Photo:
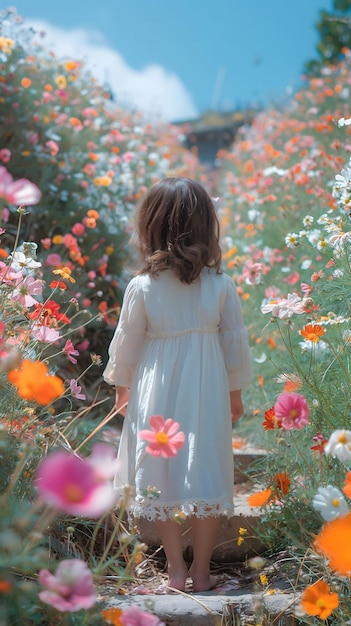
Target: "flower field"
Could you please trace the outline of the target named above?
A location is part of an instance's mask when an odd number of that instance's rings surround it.
[[[54,58],[39,34],[29,31],[13,9],[2,14],[0,42],[0,346],[1,426],[0,591],[2,624],[161,624],[157,616],[141,614],[137,609],[102,611],[98,601],[97,585],[104,577],[113,576],[117,588],[133,577],[146,549],[135,536],[126,534],[122,520],[131,493],[126,493],[116,514],[111,478],[117,470],[114,445],[105,444],[104,435],[116,413],[100,377],[134,254],[129,245],[135,205],[151,183],[169,174],[197,177],[219,196],[224,268],[237,282],[252,347],[256,379],[244,395],[247,415],[236,431],[266,447],[268,452],[260,470],[261,479],[248,503],[262,512],[261,537],[270,555],[288,549],[291,569],[296,572],[296,616],[302,624],[350,624],[351,524],[350,323],[351,109],[351,51],[345,50],[338,66],[328,66],[306,83],[285,108],[261,112],[250,127],[243,127],[230,151],[219,151],[215,173],[202,171],[194,154],[181,147],[178,128],[159,123],[151,124],[137,112],[117,110],[106,87],[101,87],[78,60]],[[150,416],[151,431],[144,431],[145,451],[156,456],[174,456],[185,440],[177,425],[161,416]]]
[[[243,128],[230,152],[219,152],[220,175],[219,188],[224,236],[224,257],[227,270],[237,282],[251,341],[256,377],[254,384],[246,392],[246,407],[253,416],[240,427],[267,448],[268,454],[259,474],[264,477],[248,503],[262,512],[261,536],[271,551],[288,548],[290,563],[297,566],[296,587],[302,594],[297,600],[295,611],[301,623],[315,624],[327,619],[330,624],[348,623],[351,617],[349,601],[349,578],[351,570],[350,535],[350,480],[351,442],[349,393],[350,385],[350,223],[351,159],[350,114],[351,52],[345,50],[338,66],[324,68],[319,77],[310,79],[284,110],[269,110],[261,113],[249,128]]]

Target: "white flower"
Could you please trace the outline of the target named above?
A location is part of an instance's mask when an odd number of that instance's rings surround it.
[[[317,493],[314,497],[312,503],[313,507],[318,511],[319,511],[322,517],[326,521],[331,521],[339,517],[346,515],[349,511],[347,503],[342,493],[338,488],[328,484],[326,487],[319,487]]]
[[[347,126],[351,124],[351,118],[346,118],[346,119],[343,117],[338,120],[338,126],[340,127]]]
[[[299,245],[299,235],[295,233],[288,233],[285,238],[285,243],[287,246],[287,247],[291,248],[295,247]]]
[[[280,176],[282,176],[286,175],[289,171],[289,170],[280,169],[275,166],[271,166],[269,167],[264,169],[263,171],[263,175],[265,176],[269,176],[274,173]]]
[[[254,359],[254,361],[260,364],[264,363],[266,361],[267,357],[266,353],[264,352],[262,352],[260,356]]]
[[[309,215],[306,215],[304,219],[303,218],[303,223],[304,227],[310,226],[313,222],[314,220],[313,216]]]
[[[11,257],[11,268],[16,272],[24,270],[22,269],[30,270],[35,269],[41,267],[41,263],[36,261],[30,257],[26,257],[23,252],[16,251]]]
[[[324,451],[326,455],[330,455],[335,458],[342,462],[346,462],[351,460],[351,431],[347,430],[343,430],[339,429],[334,431],[331,435],[328,442],[325,446]]]

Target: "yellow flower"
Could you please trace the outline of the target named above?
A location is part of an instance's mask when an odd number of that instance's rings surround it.
[[[263,586],[267,585],[268,581],[267,576],[265,574],[261,574],[260,577],[260,581]]]
[[[60,75],[55,78],[55,82],[59,89],[65,89],[67,82],[65,76],[61,75]]]
[[[52,237],[52,243],[55,244],[61,244],[63,240],[63,239],[62,235],[56,235]]]
[[[105,251],[108,256],[111,256],[112,255],[114,251],[114,247],[112,245],[105,247]]]
[[[1,36],[3,37],[0,37],[0,51],[1,51],[5,54],[11,54],[12,48],[14,44],[14,42],[12,39],[5,37]]]
[[[53,270],[53,273],[56,274],[60,275],[63,279],[69,280],[70,282],[75,283],[76,282],[74,278],[71,276],[71,272],[70,268],[69,268],[65,266],[65,267],[59,269]]]

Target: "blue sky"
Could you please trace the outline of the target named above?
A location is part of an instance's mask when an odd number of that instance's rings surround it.
[[[53,2],[46,0],[16,0],[14,5],[27,22],[47,31],[48,44],[61,55],[85,58],[98,79],[109,82],[118,99],[138,108],[152,111],[169,121],[191,118],[209,109],[228,110],[241,106],[267,103],[284,98],[290,90],[298,86],[304,62],[314,56],[318,38],[315,26],[321,9],[330,9],[333,0],[68,0]]]

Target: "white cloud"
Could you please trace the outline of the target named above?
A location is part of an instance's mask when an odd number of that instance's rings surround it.
[[[150,65],[138,70],[131,68],[118,51],[107,45],[101,33],[97,31],[78,28],[70,30],[63,29],[41,20],[25,20],[35,31],[47,33],[44,40],[46,46],[55,53],[57,57],[68,57],[73,60],[84,61],[86,65],[101,84],[108,83],[118,104],[135,108],[147,115],[157,116],[166,121],[175,121],[197,117],[197,111],[191,96],[177,75],[169,72],[161,65]]]

